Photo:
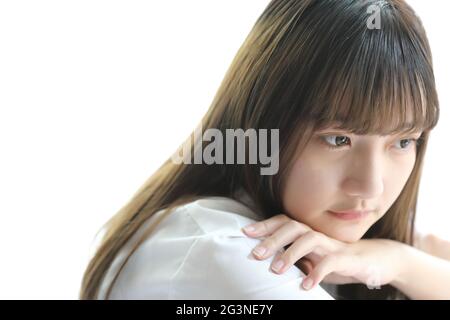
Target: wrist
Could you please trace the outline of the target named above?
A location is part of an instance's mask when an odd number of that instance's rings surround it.
[[[400,290],[402,290],[410,281],[411,257],[414,253],[414,248],[406,244],[402,243],[398,243],[398,247],[396,253],[396,264],[397,264],[395,269],[396,271],[394,279],[392,280],[390,284]]]

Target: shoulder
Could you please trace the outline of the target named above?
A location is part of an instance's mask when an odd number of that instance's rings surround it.
[[[445,259],[450,261],[450,240],[447,240],[436,235],[436,234],[424,232],[420,232],[417,230],[415,230],[414,239],[414,247],[431,255]]]
[[[227,232],[234,235],[242,235],[241,228],[246,225],[263,219],[263,217],[254,212],[249,207],[238,201],[230,198],[222,197],[206,197],[186,204],[180,207],[178,211],[188,215],[196,222],[203,232],[207,233],[222,232],[226,234]]]
[[[307,292],[300,288],[304,274],[297,268],[293,267],[282,275],[271,273],[270,267],[273,257],[262,261],[253,258],[251,251],[262,240],[248,237],[241,231],[242,227],[261,218],[245,205],[233,199],[218,197],[210,197],[197,200],[178,207],[164,218],[148,239],[144,241],[129,259],[117,280],[114,292],[116,298],[145,299],[332,299],[321,287]]]

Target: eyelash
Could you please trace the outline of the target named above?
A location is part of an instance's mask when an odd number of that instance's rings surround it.
[[[326,135],[322,136],[319,136],[321,144],[322,143],[327,148],[333,150],[338,149],[343,147],[341,146],[334,146],[327,143],[325,139],[331,137],[344,137],[350,140],[351,139],[346,136],[342,135]],[[404,138],[397,141],[409,140],[413,143],[408,144],[407,148],[403,149],[399,149],[402,151],[400,152],[409,150],[411,145],[416,144],[416,146],[417,148],[420,144],[422,140],[422,137],[417,138],[419,139],[411,138]]]

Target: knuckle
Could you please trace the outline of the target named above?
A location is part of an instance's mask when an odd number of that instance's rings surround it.
[[[272,236],[263,241],[263,245],[267,248],[270,249],[274,249],[276,247],[277,243],[277,238],[274,236]]]
[[[282,256],[283,261],[288,264],[294,264],[296,261],[297,260],[295,255],[294,252],[288,251],[286,251]]]
[[[318,242],[322,242],[326,239],[325,235],[319,232],[315,231],[311,231],[312,233],[312,237],[314,240],[314,241]]]
[[[316,241],[318,238],[318,236],[316,232],[311,230],[306,232],[305,237],[306,239],[312,241]]]
[[[298,221],[293,219],[288,219],[290,220],[286,223],[288,224],[294,229],[298,230],[302,232],[308,232],[313,230],[308,226]]]
[[[282,223],[286,223],[290,221],[291,220],[293,219],[289,218],[286,214],[279,214],[276,216],[278,220]]]
[[[295,220],[289,220],[291,221],[286,222],[294,228],[297,228],[301,227],[301,223]]]
[[[311,234],[311,238],[316,242],[322,239],[321,238],[321,237],[319,233],[314,231],[312,231]]]
[[[268,221],[262,221],[261,224],[261,228],[263,231],[264,232],[269,232],[270,228],[269,230],[269,226],[267,222]]]

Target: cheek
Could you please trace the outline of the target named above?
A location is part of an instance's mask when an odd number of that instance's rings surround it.
[[[384,193],[387,201],[386,202],[387,207],[386,209],[392,205],[398,197],[405,186],[412,172],[414,165],[414,160],[407,162],[400,165],[396,165],[391,167],[385,176],[385,185],[386,189]]]
[[[334,192],[334,182],[335,178],[330,174],[331,170],[324,170],[324,166],[315,161],[297,161],[294,165],[287,180],[283,196],[283,204],[287,214],[291,215],[291,217],[299,221],[308,222],[310,217],[321,214],[326,210],[327,200],[331,199]]]

